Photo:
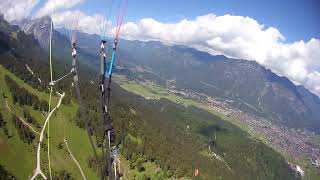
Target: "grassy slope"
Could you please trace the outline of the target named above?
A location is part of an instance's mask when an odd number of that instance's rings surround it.
[[[59,150],[58,145],[60,142],[64,144],[64,131],[65,133],[71,150],[79,162],[85,174],[88,179],[97,179],[96,173],[87,167],[86,160],[89,155],[93,153],[86,133],[85,131],[77,127],[72,120],[75,115],[77,107],[73,102],[70,106],[62,105],[50,120],[50,132],[51,138],[50,147],[52,167],[53,171],[57,172],[61,170],[66,170],[71,173],[75,179],[82,179],[78,169],[67,152],[65,147]],[[28,145],[22,142],[19,138],[16,130],[11,120],[11,115],[7,109],[2,94],[4,92],[8,96],[9,104],[16,114],[22,116],[22,108],[18,106],[13,105],[10,93],[4,81],[4,76],[8,75],[23,87],[40,98],[48,101],[49,96],[47,93],[39,92],[31,87],[2,67],[0,67],[0,82],[1,86],[0,91],[1,96],[0,99],[0,110],[6,120],[10,135],[14,136],[8,139],[4,134],[2,130],[0,132],[0,164],[4,165],[20,179],[26,179],[31,176],[36,163],[36,144],[38,141],[38,135],[31,145]],[[40,124],[43,124],[45,117],[40,113],[29,107],[25,107],[30,110],[32,114]],[[42,162],[46,164],[41,166],[47,171],[47,153],[42,149],[41,156]],[[57,102],[57,97],[55,97],[53,101],[54,106]],[[44,143],[46,143],[48,139],[44,138]]]

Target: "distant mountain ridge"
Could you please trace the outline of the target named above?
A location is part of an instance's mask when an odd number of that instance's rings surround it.
[[[181,89],[187,89],[206,94],[210,96],[223,98],[233,100],[232,105],[240,109],[265,117],[279,124],[285,124],[290,127],[299,128],[306,128],[316,132],[320,132],[320,114],[318,110],[320,107],[320,98],[302,86],[297,86],[285,77],[281,77],[254,61],[236,59],[228,58],[222,55],[216,56],[190,48],[183,46],[168,46],[158,42],[152,41],[148,42],[120,40],[120,46],[118,56],[117,65],[130,69],[135,74],[135,77],[141,77],[155,81],[163,85],[168,85],[168,80],[175,80],[174,87]],[[82,32],[78,32],[79,42],[85,43],[93,45],[101,39],[98,35],[89,35]],[[93,56],[97,55],[95,46],[86,48]],[[146,71],[134,70],[138,66]]]
[[[130,75],[155,81],[162,85],[168,85],[169,80],[175,80],[173,86],[179,89],[187,89],[210,96],[228,99],[233,101],[232,105],[238,108],[267,118],[279,124],[285,124],[290,127],[299,128],[306,128],[316,132],[320,132],[320,114],[317,109],[320,109],[320,98],[303,87],[294,85],[289,79],[277,75],[270,70],[253,61],[233,59],[220,55],[216,56],[190,48],[183,46],[169,46],[165,45],[160,42],[150,41],[151,42],[131,41],[121,39],[119,43],[117,66],[121,66],[129,71]],[[78,46],[85,58],[81,59],[96,70],[99,65],[99,51],[100,37],[97,35],[90,35],[83,32],[78,32]],[[62,39],[64,37],[68,42],[68,30],[63,28],[59,28],[54,31],[60,34],[55,36]],[[30,26],[26,22],[23,29],[28,30]],[[136,67],[138,67],[148,71],[137,71]],[[108,47],[112,46],[112,41],[108,40]],[[110,55],[110,47],[108,54]]]

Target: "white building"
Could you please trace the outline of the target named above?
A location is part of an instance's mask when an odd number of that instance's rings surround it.
[[[296,165],[296,171],[299,172],[302,177],[304,176],[304,171],[300,166]]]

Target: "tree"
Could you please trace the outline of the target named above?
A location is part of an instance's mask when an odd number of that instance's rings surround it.
[[[4,120],[2,115],[0,111],[0,128],[2,128],[3,129],[6,136],[8,136],[9,132],[8,134],[8,130],[6,126],[6,121]]]
[[[12,173],[6,170],[4,166],[0,165],[0,179],[7,180],[13,180],[17,179]]]
[[[29,128],[20,121],[19,117],[13,114],[12,115],[12,120],[14,124],[16,129],[17,129],[19,136],[22,141],[26,143],[31,144],[32,142],[35,138],[35,136]]]

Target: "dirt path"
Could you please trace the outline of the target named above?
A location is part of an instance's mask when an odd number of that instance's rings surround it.
[[[24,124],[30,128],[33,132],[39,135],[41,134],[37,131],[30,125],[24,120],[19,116],[18,115],[19,120]],[[7,109],[13,114],[15,113],[11,110],[11,109],[8,104],[7,98],[5,98],[5,101]]]
[[[79,169],[84,180],[86,180],[86,178],[84,174],[80,165],[72,153],[68,145],[68,142],[66,138],[64,141],[66,145],[67,149],[69,153],[69,154]]]
[[[40,82],[38,83],[42,83],[41,79],[38,77],[36,77],[36,76],[32,70],[28,65],[27,63],[26,66],[26,67],[29,72]]]
[[[69,154],[75,163],[78,167],[83,178],[84,179],[86,180],[86,178],[80,165],[72,153],[68,145],[68,141],[66,137],[66,122],[64,122],[64,131],[63,129],[64,133],[64,141],[65,143]]]
[[[37,154],[37,166],[34,172],[34,174],[31,179],[31,180],[35,179],[38,175],[40,175],[45,179],[47,179],[45,175],[43,173],[40,166],[40,150],[43,139],[43,134],[47,124],[51,116],[54,112],[54,111],[60,107],[62,100],[65,95],[65,93],[61,94],[57,92],[58,95],[60,95],[60,98],[58,103],[56,107],[52,109],[50,113],[48,115],[43,126],[40,136],[38,145]]]

